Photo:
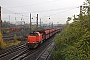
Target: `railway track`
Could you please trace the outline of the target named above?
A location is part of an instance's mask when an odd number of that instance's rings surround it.
[[[9,60],[36,60],[36,59],[38,60],[39,59],[39,57],[37,57],[39,55],[40,56],[39,54],[41,53],[43,50],[46,51],[47,48],[49,47],[52,43],[53,42],[53,38],[50,39],[44,43],[42,44],[42,46],[41,45],[37,49],[34,49],[34,50],[29,50],[29,49],[26,49],[15,56],[9,59]],[[38,55],[37,54],[38,54]]]
[[[4,40],[14,40],[14,36],[16,33],[17,32],[12,32],[14,33],[2,34],[3,41]]]
[[[23,59],[21,60],[34,60],[39,59],[39,55],[40,57],[43,51],[47,51],[46,50],[50,45],[53,41],[53,37],[47,41],[43,44],[41,45],[43,46],[41,46],[37,49],[36,50],[34,53],[30,54],[26,57]]]
[[[21,52],[15,56],[9,59],[10,60],[18,60],[24,56],[25,54],[26,53],[30,51],[27,49],[25,49],[25,50]]]
[[[37,60],[35,59],[39,60],[41,55],[44,54],[45,51],[47,50],[48,52],[47,48],[52,44],[54,37],[52,37],[46,41],[37,48],[35,49],[29,49],[25,46],[26,45],[25,42],[21,44],[18,46],[13,47],[9,49],[4,52],[0,53],[0,60]],[[49,55],[48,54],[48,56],[49,56]],[[24,44],[24,45],[23,45],[23,44]],[[44,52],[43,52],[43,51],[44,51]]]
[[[23,31],[19,31],[17,32],[13,32],[6,34],[2,34],[3,38],[3,40],[14,40],[14,36],[16,33],[17,36],[21,36],[25,37],[28,33],[30,31],[25,31],[21,32]]]
[[[9,55],[14,53],[25,48],[26,46],[25,45],[27,44],[20,44],[22,45],[15,46],[8,49],[0,53],[0,60],[1,60]]]
[[[54,48],[54,42],[52,43],[50,43],[42,52],[36,59],[37,60],[49,60],[49,59],[51,55],[48,51],[51,50],[55,49]]]
[[[3,40],[14,40],[14,35],[12,34],[8,35],[3,35]]]

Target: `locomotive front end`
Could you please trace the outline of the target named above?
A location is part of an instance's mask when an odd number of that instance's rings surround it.
[[[34,33],[30,33],[27,40],[27,46],[30,48],[36,48],[39,44],[42,39],[42,35],[38,32],[32,32]]]

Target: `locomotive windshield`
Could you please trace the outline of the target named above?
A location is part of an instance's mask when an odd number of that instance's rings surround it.
[[[39,36],[38,33],[31,33],[28,35],[33,36]]]

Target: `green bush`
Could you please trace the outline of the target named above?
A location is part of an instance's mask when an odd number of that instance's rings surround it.
[[[61,33],[60,35],[56,35],[55,38],[55,44],[56,48],[54,52],[53,53],[53,59],[56,60],[90,60],[90,20],[85,18],[85,19],[80,21],[76,21],[72,23],[67,26],[66,27]]]
[[[5,44],[2,38],[2,34],[0,32],[0,49],[2,49],[5,45]]]

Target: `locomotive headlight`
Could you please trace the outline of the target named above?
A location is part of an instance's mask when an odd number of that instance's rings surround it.
[[[34,41],[33,43],[35,43]]]

